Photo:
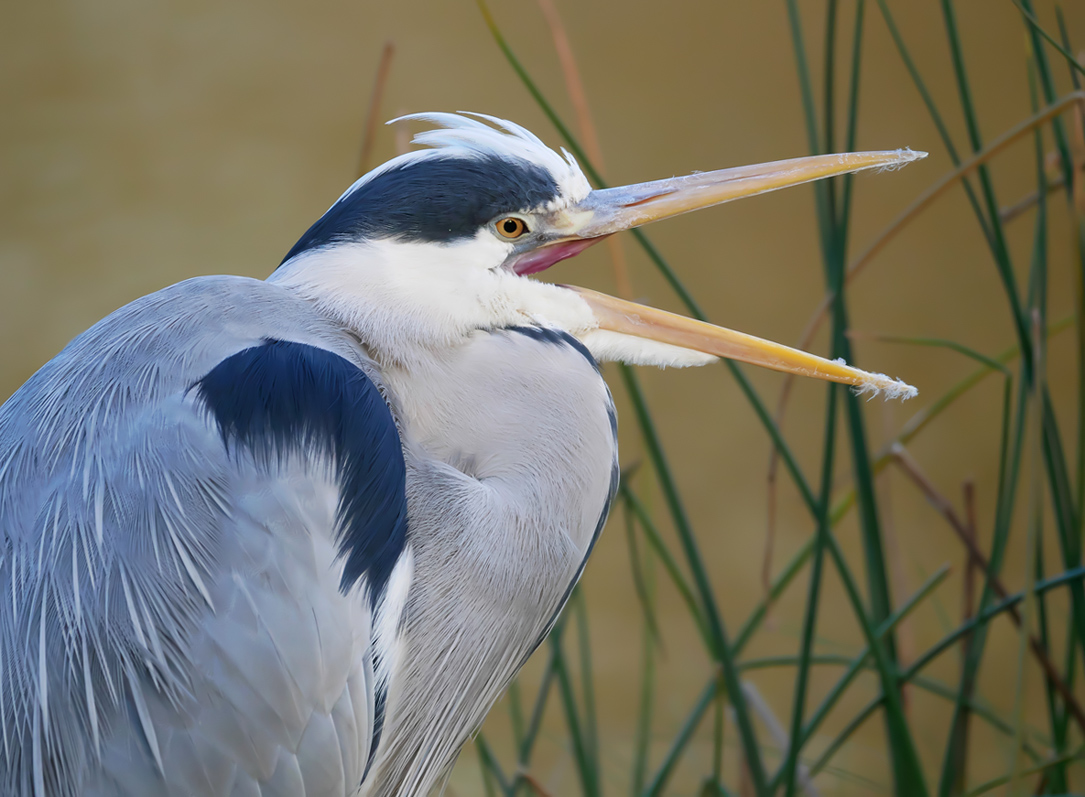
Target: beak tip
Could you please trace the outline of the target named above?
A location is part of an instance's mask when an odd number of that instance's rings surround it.
[[[857,395],[868,395],[870,400],[880,395],[887,400],[897,399],[904,401],[916,397],[918,393],[918,389],[900,380],[894,379],[883,374],[867,373],[865,380],[854,387]]]
[[[880,172],[897,170],[917,161],[922,160],[928,157],[928,152],[915,150],[906,147],[887,153],[890,157],[882,163],[878,165],[877,171]]]

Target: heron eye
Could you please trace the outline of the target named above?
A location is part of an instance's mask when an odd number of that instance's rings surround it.
[[[520,219],[515,217],[507,217],[496,222],[496,229],[501,236],[510,239],[515,239],[520,237],[528,231],[526,224]]]

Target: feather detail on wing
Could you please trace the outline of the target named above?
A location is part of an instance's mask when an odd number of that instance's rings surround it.
[[[75,340],[0,409],[0,792],[20,797],[52,795],[229,794],[283,786],[354,789],[363,776],[379,733],[378,707],[388,674],[375,672],[373,660],[394,655],[395,640],[375,627],[394,627],[403,602],[386,594],[410,581],[402,452],[393,416],[379,390],[379,378],[360,349],[301,300],[265,283],[235,278],[201,278],[150,295],[118,311]]]

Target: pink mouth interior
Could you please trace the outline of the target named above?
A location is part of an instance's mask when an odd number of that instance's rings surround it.
[[[546,245],[534,250],[525,253],[516,259],[512,266],[512,270],[518,275],[524,276],[540,272],[560,261],[571,257],[581,252],[604,238],[603,237],[579,239]]]

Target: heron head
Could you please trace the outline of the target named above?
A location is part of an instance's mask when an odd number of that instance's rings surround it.
[[[898,394],[908,393],[890,379],[871,382],[871,375],[758,339],[582,289],[539,282],[529,277],[620,231],[701,208],[838,174],[898,166],[925,155],[910,150],[821,156],[702,173],[615,188],[593,190],[573,156],[550,149],[529,131],[508,121],[477,114],[428,113],[401,117],[437,125],[416,135],[413,142],[430,147],[399,156],[359,179],[295,244],[272,279],[306,293],[362,336],[381,361],[408,363],[418,354],[454,344],[481,330],[528,324],[558,327],[581,339],[597,359],[666,366],[700,365],[722,356]]]

